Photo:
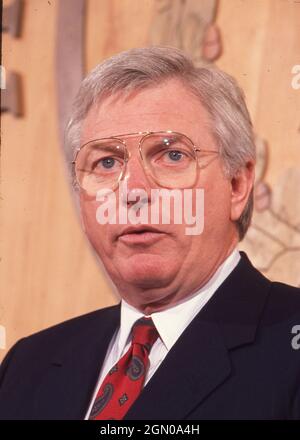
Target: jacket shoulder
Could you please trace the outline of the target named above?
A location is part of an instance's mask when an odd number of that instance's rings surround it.
[[[66,336],[74,337],[74,334],[88,331],[89,328],[93,328],[99,324],[99,322],[103,322],[103,320],[108,320],[114,316],[115,316],[119,308],[119,304],[96,310],[83,315],[78,316],[67,320],[42,330],[32,334],[23,339],[28,339],[35,340],[55,337],[58,336]]]
[[[62,350],[73,347],[76,342],[83,343],[96,333],[105,332],[105,328],[109,323],[118,321],[119,313],[119,304],[117,304],[82,315],[68,320],[37,332],[23,338],[16,342],[9,351],[1,364],[0,373],[0,383],[6,369],[11,360],[17,356],[19,363],[23,361],[25,362],[29,359],[41,360],[49,356],[54,356]]]
[[[287,320],[299,317],[299,325],[300,323],[300,288],[289,285],[279,282],[271,282],[269,296],[265,312],[266,319],[274,321],[281,320]]]

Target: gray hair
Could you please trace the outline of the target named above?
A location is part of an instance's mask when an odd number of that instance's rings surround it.
[[[195,66],[192,60],[182,51],[176,48],[163,46],[154,46],[143,48],[135,48],[118,54],[97,65],[86,77],[82,82],[78,93],[74,101],[72,114],[66,129],[65,146],[73,155],[79,146],[82,123],[92,105],[108,96],[118,92],[129,93],[133,90],[139,90],[154,86],[163,81],[173,78],[177,78],[198,97],[201,103],[207,110],[211,120],[211,127],[212,133],[217,143],[227,176],[232,177],[238,173],[246,164],[250,160],[255,160],[255,147],[253,129],[249,113],[246,106],[244,94],[233,77],[212,65]],[[240,240],[242,240],[250,224],[253,208],[253,188],[244,210],[236,224]]]

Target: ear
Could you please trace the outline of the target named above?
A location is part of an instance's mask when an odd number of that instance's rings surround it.
[[[246,163],[245,167],[238,171],[238,172],[231,180],[231,221],[237,221],[240,217],[245,207],[248,200],[249,195],[254,184],[255,172],[255,162],[250,160]]]

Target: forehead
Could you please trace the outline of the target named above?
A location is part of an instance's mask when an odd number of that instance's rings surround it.
[[[85,143],[93,139],[126,133],[137,132],[171,130],[184,133],[196,141],[200,139],[207,144],[213,142],[211,131],[211,125],[208,113],[198,98],[189,91],[179,80],[169,80],[161,85],[133,92],[128,95],[120,93],[106,98],[99,103],[92,106],[83,122],[81,136],[81,143]]]

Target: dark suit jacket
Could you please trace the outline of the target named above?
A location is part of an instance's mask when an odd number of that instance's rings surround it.
[[[238,265],[182,334],[142,392],[127,413],[124,420],[267,419],[300,419],[300,349],[291,341],[298,335],[292,332],[295,325],[300,325],[300,289],[269,281],[252,266],[246,255],[242,253],[242,257]],[[109,343],[120,322],[120,303],[68,321],[21,340],[10,350],[0,369],[0,419],[84,419]]]

